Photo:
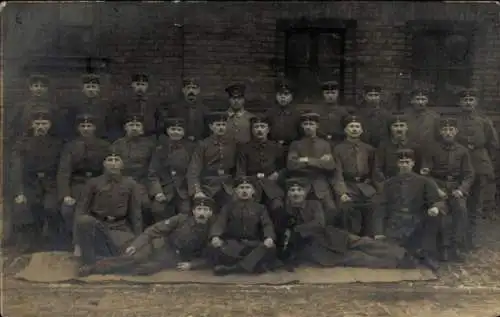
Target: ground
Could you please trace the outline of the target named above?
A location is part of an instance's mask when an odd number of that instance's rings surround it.
[[[445,266],[440,271],[440,280],[431,282],[384,284],[352,284],[321,286],[297,285],[273,287],[208,285],[159,285],[139,286],[120,284],[92,285],[76,284],[34,284],[12,279],[12,275],[22,263],[23,258],[16,263],[6,258],[5,276],[2,288],[3,316],[12,317],[76,316],[101,317],[166,316],[184,317],[211,316],[218,317],[231,316],[246,317],[271,316],[275,317],[340,316],[438,316],[489,317],[500,316],[500,242],[499,222],[482,222],[480,240],[482,247],[471,255],[465,264]]]

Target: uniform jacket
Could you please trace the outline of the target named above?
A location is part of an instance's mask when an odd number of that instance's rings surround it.
[[[275,105],[275,106],[269,109],[265,114],[266,117],[269,118],[271,124],[270,129],[269,138],[287,145],[294,141],[298,138],[299,132],[300,116],[300,112],[294,108],[294,105],[289,105],[284,107],[279,105]]]
[[[183,99],[171,105],[173,106],[168,111],[169,117],[183,118],[185,121],[185,128],[186,130],[185,137],[189,139],[190,138],[197,141],[202,140],[207,136],[207,128],[205,122],[205,117],[209,111],[208,107],[204,105],[202,101],[199,100],[193,104],[189,103],[184,99]]]
[[[408,122],[408,136],[409,140],[415,144],[420,146],[424,146],[436,140],[436,123],[439,118],[439,114],[432,110],[427,108],[420,111],[412,110],[414,109],[407,110]]]
[[[233,138],[236,143],[240,144],[249,142],[251,139],[251,132],[250,119],[254,117],[255,115],[245,110],[235,112],[231,110],[228,111],[229,117],[227,121],[227,127],[226,136]]]
[[[376,182],[380,183],[389,178],[395,176],[399,173],[398,160],[398,156],[397,151],[401,149],[413,149],[418,157],[421,155],[419,147],[408,139],[397,141],[391,138],[391,139],[383,141],[376,150],[375,155],[375,162]],[[417,161],[421,161],[418,159],[417,157]]]
[[[383,140],[387,140],[389,138],[388,123],[390,116],[389,111],[384,108],[369,108],[369,106],[363,106],[356,114],[361,118],[363,130],[364,131],[361,137],[362,141],[371,145],[376,148]]]
[[[137,181],[141,183],[147,182],[148,174],[148,170],[151,160],[151,158],[156,147],[156,143],[154,137],[142,136],[137,137],[123,137],[117,140],[113,144],[113,146],[122,159],[124,163],[123,175],[132,177]]]
[[[342,124],[342,120],[345,116],[349,114],[348,110],[344,107],[339,105],[331,105],[324,103],[320,108],[319,114],[321,115],[319,125],[319,130],[318,135],[328,140],[338,142],[344,139],[345,135]]]
[[[147,94],[143,95],[134,93],[135,92],[129,92],[127,100],[124,104],[125,111],[121,111],[121,115],[128,113],[139,113],[143,115],[144,135],[147,136],[151,136],[161,132],[161,120],[159,109],[159,103],[157,99]],[[120,118],[123,120],[122,127],[125,122],[124,117]]]

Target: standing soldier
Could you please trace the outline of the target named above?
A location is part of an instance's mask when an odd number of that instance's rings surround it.
[[[363,125],[364,129],[362,137],[363,142],[367,143],[377,148],[381,141],[388,139],[388,135],[387,124],[390,114],[382,105],[381,96],[381,87],[377,85],[366,85],[364,88],[364,100],[360,106],[358,113]]]
[[[181,118],[168,118],[165,124],[167,137],[160,137],[158,145],[153,155],[149,169],[150,189],[150,193],[154,200],[152,204],[152,209],[153,219],[155,222],[168,218],[177,214],[188,214],[191,210],[186,178],[187,171],[195,146],[195,142],[185,139],[185,121]]]
[[[226,92],[228,93],[229,97],[230,108],[228,109],[227,132],[227,136],[233,138],[237,144],[246,143],[250,141],[251,137],[250,119],[255,116],[253,114],[245,110],[245,92],[246,88],[244,84],[238,84],[233,84],[226,88]]]
[[[304,177],[310,179],[312,186],[311,195],[315,195],[314,199],[320,200],[323,204],[327,220],[333,220],[336,211],[336,207],[332,196],[331,181],[335,168],[336,168],[330,144],[317,136],[319,117],[317,113],[307,112],[301,115],[301,126],[305,136],[300,140],[292,142],[288,154],[287,161],[287,165],[291,177]]]
[[[429,94],[427,90],[423,89],[416,89],[411,92],[411,102],[410,100],[411,107],[406,112],[409,120],[408,125],[409,128],[408,133],[409,138],[413,143],[424,147],[436,140],[436,130],[435,123],[438,122],[439,116],[436,112],[428,108],[429,100]]]
[[[342,119],[349,114],[347,109],[339,104],[339,86],[337,81],[324,81],[321,86],[324,102],[319,112],[320,116],[319,129],[318,135],[330,141],[334,146],[344,140],[344,134],[342,126]]]
[[[201,91],[199,84],[193,79],[185,79],[183,82],[183,87],[182,91],[184,99],[174,104],[168,112],[169,117],[182,118],[185,123],[185,135],[188,140],[193,141],[198,141],[203,140],[206,136],[206,126],[204,120],[208,113],[208,109],[200,99],[199,95]]]
[[[104,103],[101,97],[101,89],[100,76],[90,73],[82,75],[82,91],[84,95],[82,100],[79,102],[75,108],[78,113],[86,113],[91,115],[95,118],[95,122],[97,129],[96,134],[100,137],[104,136],[109,139],[108,131],[111,131],[116,128],[114,124],[110,120],[108,108]]]
[[[21,136],[14,146],[12,157],[12,186],[15,194],[13,220],[14,231],[18,231],[19,242],[23,252],[33,248],[36,243],[42,238],[44,225],[47,225],[50,243],[61,243],[62,221],[57,204],[56,177],[57,167],[62,146],[62,141],[49,135],[48,132],[52,125],[50,113],[46,111],[31,112],[31,132],[29,136]]]
[[[374,185],[374,172],[375,150],[372,146],[361,141],[360,139],[363,133],[363,127],[359,118],[355,116],[349,115],[343,119],[343,123],[346,139],[334,148],[334,157],[337,164],[337,170],[335,182],[335,190],[337,195],[340,199],[344,228],[356,234],[367,236],[373,236],[373,221],[372,200],[376,192]]]
[[[279,142],[282,145],[287,149],[291,142],[297,139],[298,135],[298,129],[300,121],[300,114],[293,104],[293,90],[291,84],[285,80],[281,80],[277,82],[276,93],[276,101],[277,105],[271,108],[266,112],[265,116],[269,119],[270,127],[269,139]]]
[[[199,197],[203,197],[207,196],[215,200],[218,206],[222,206],[230,200],[233,193],[232,186],[232,174],[236,166],[237,145],[233,139],[227,136],[227,113],[213,112],[205,119],[211,131],[212,135],[199,142],[192,156],[187,175],[188,187],[190,196]]]
[[[122,175],[123,161],[112,148],[106,155],[104,162],[104,174],[87,182],[77,203],[75,221],[75,235],[81,249],[81,265],[78,274],[84,276],[92,273],[97,257],[108,257],[122,254],[131,241],[142,232],[143,225],[139,189],[138,184],[131,178]]]
[[[73,230],[75,205],[87,181],[102,174],[102,164],[109,147],[109,142],[96,136],[96,118],[87,113],[83,113],[77,116],[76,123],[79,136],[65,145],[63,149],[59,164],[57,176],[57,188],[59,199],[62,203],[61,212],[65,222],[67,231],[71,233]]]
[[[469,214],[471,225],[471,234],[470,239],[474,239],[476,219],[483,213],[484,193],[489,183],[495,179],[494,166],[492,160],[499,148],[498,135],[490,120],[479,114],[476,109],[478,102],[477,95],[475,91],[471,89],[467,89],[460,93],[459,105],[461,109],[458,119],[458,128],[457,141],[468,149],[475,172],[475,180],[471,189],[471,194],[468,200]],[[475,241],[468,241],[472,243]]]
[[[443,227],[441,229],[442,245],[443,249],[441,251],[442,260],[462,260],[462,253],[466,247],[466,234],[468,225],[466,197],[468,196],[470,188],[474,180],[474,172],[472,166],[470,157],[466,148],[456,142],[455,138],[458,132],[456,119],[448,118],[443,118],[439,121],[440,131],[440,138],[434,145],[424,158],[421,171],[422,174],[431,176],[437,182],[440,197],[447,200],[448,210],[448,215],[444,215]]]

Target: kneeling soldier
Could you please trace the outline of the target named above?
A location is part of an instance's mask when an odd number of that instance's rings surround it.
[[[81,247],[81,260],[80,275],[87,275],[92,273],[97,257],[106,257],[119,255],[135,236],[139,235],[142,231],[142,217],[139,186],[132,178],[123,176],[121,172],[123,165],[122,159],[112,150],[106,157],[104,161],[104,174],[88,181],[76,206],[75,225],[75,238]]]
[[[450,214],[444,216],[444,227],[441,232],[443,249],[441,255],[443,260],[462,260],[461,251],[464,251],[466,245],[467,219],[467,211],[466,198],[474,180],[474,173],[468,149],[456,142],[455,138],[458,132],[456,119],[448,118],[443,118],[439,120],[440,132],[440,137],[437,143],[434,147],[429,147],[430,151],[424,158],[421,173],[430,176],[435,179],[438,186],[438,190],[441,197],[446,199]]]
[[[236,180],[235,185],[236,199],[223,207],[216,219],[210,233],[211,249],[211,259],[216,266],[214,268],[214,273],[220,275],[241,272],[255,273],[266,269],[266,265],[275,260],[275,234],[273,226],[268,214],[266,207],[254,201],[253,196],[255,192],[254,186],[247,178],[243,177]]]

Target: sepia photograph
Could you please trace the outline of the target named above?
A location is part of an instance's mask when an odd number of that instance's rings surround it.
[[[1,158],[0,232],[1,244],[0,317],[84,316],[89,317],[363,317],[500,317],[500,1],[176,1],[0,1],[0,95]]]

